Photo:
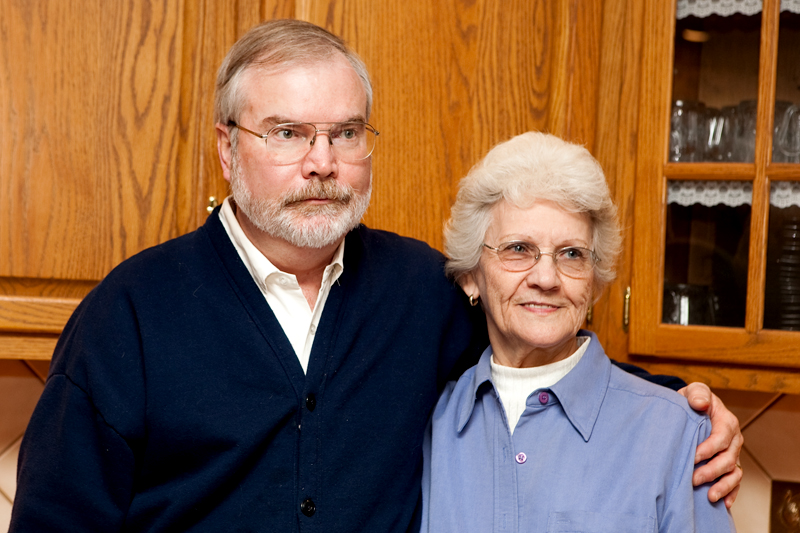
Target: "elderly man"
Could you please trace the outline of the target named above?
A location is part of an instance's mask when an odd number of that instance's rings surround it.
[[[120,265],[86,297],[66,327],[55,352],[45,390],[29,425],[20,454],[18,486],[11,531],[235,531],[406,532],[419,524],[421,445],[428,415],[452,369],[474,359],[488,341],[468,305],[442,273],[443,256],[422,243],[358,225],[371,197],[371,156],[377,133],[368,123],[372,92],[365,66],[339,38],[314,25],[296,21],[272,21],[256,27],[235,44],[220,69],[217,82],[216,129],[221,166],[233,193],[199,230],[143,252]],[[715,401],[718,435],[706,445],[706,456],[730,448],[699,476],[715,477],[731,470],[742,441],[734,418]],[[739,473],[727,475],[718,490],[723,495],[739,484]]]

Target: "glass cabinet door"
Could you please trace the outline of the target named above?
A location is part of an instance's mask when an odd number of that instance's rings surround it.
[[[800,0],[678,0],[671,2],[648,0],[645,18],[637,168],[635,193],[629,344],[630,353],[676,358],[800,367],[800,351],[787,349],[788,343],[800,343],[800,304]]]
[[[782,0],[779,21],[779,30],[775,89],[776,95],[771,164],[766,172],[770,183],[766,265],[765,300],[763,322],[763,328],[791,331],[800,331],[800,180],[800,175],[795,164],[800,163],[800,0]]]

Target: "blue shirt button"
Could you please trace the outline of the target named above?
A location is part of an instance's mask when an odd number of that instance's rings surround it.
[[[525,453],[523,452],[519,452],[515,457],[516,462],[519,464],[523,464],[527,461],[527,457]]]
[[[546,392],[541,392],[538,397],[540,403],[544,405],[545,403],[546,405],[549,400],[549,394]]]

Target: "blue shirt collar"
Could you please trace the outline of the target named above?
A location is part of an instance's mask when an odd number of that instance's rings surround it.
[[[549,389],[560,403],[571,424],[581,435],[585,441],[589,440],[601,408],[608,387],[612,365],[594,333],[580,329],[577,336],[589,336],[591,340],[590,345],[578,364],[563,378]],[[471,384],[469,401],[464,403],[459,414],[457,431],[461,432],[469,420],[474,409],[475,402],[481,391],[490,388],[481,386],[488,381],[493,394],[497,394],[491,378],[491,361],[492,349],[490,345],[483,353],[478,363],[474,368]]]

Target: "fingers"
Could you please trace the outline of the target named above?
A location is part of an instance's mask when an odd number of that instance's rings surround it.
[[[721,478],[713,485],[709,488],[708,497],[709,501],[715,502],[724,497],[724,501],[727,508],[730,508],[734,502],[738,494],[740,484],[743,476],[742,466],[736,465],[732,471]]]
[[[710,404],[707,411],[711,424],[711,433],[708,439],[698,446],[695,459],[695,463],[701,462],[725,451],[729,451],[732,453],[724,457],[725,465],[729,466],[728,470],[720,471],[718,475],[722,475],[733,469],[738,457],[743,441],[743,437],[740,430],[738,419],[724,405],[716,395],[710,393]],[[717,477],[715,476],[705,480],[708,481]]]
[[[693,382],[678,391],[678,392],[686,397],[691,407],[696,411],[705,411],[711,407],[713,394],[710,389],[706,384],[698,382]]]
[[[696,468],[693,475],[693,485],[697,486],[714,480],[720,477],[733,472],[736,466],[741,446],[739,437],[732,439],[731,446],[717,454],[709,461],[705,464]],[[708,440],[700,445],[708,444]],[[728,491],[719,496],[724,496]]]
[[[709,489],[708,496],[710,501],[715,502],[724,497],[726,506],[730,507],[736,498],[742,477],[742,468],[738,466],[739,456],[744,440],[743,436],[740,430],[738,420],[724,405],[718,397],[709,391],[710,395],[710,400],[707,412],[712,426],[710,437],[699,445],[696,452],[695,464],[710,459],[707,463],[697,468],[693,475],[693,484],[697,486],[718,479]]]
[[[740,486],[738,484],[725,498],[725,505],[729,510],[732,506],[738,494]]]

